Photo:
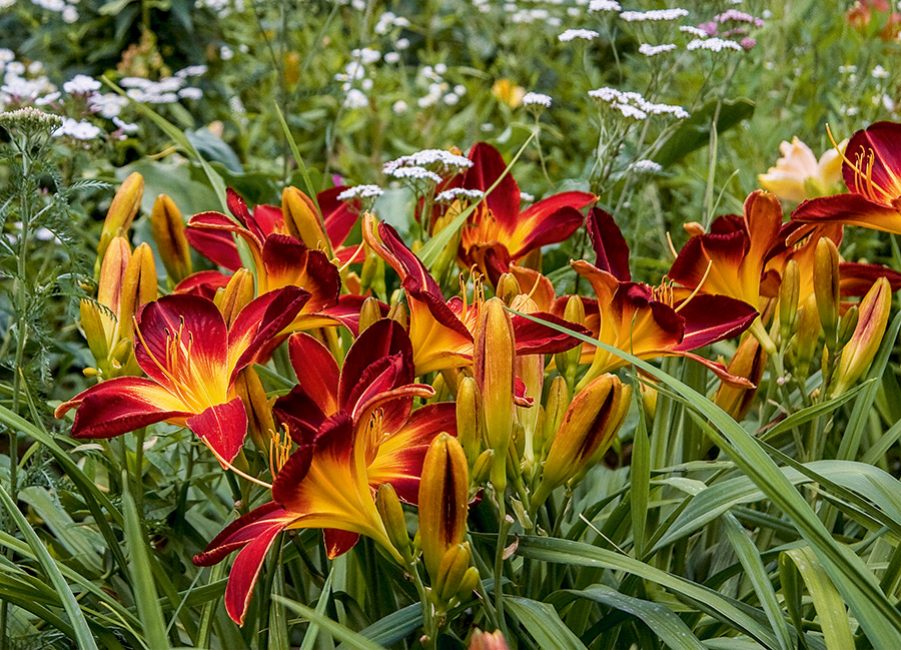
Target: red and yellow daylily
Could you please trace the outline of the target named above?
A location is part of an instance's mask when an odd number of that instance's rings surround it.
[[[192,216],[187,227],[187,238],[196,249],[221,266],[234,271],[242,266],[233,235],[241,237],[247,244],[254,261],[258,280],[257,295],[288,286],[298,286],[309,292],[311,296],[298,318],[295,329],[308,329],[341,323],[356,331],[360,309],[364,296],[341,294],[341,278],[339,270],[322,250],[312,248],[297,237],[288,233],[284,211],[276,206],[259,205],[251,212],[241,197],[229,189],[228,203],[234,219],[220,212],[205,212]],[[176,292],[195,293],[208,296],[227,283],[228,277],[214,271],[202,271],[188,277],[176,287]],[[334,241],[342,242],[357,218],[356,213],[343,203],[327,214],[326,229],[332,224],[331,236]],[[361,249],[342,249],[348,261],[358,258]],[[314,219],[311,211],[307,218]]]
[[[462,297],[444,298],[440,287],[419,259],[403,243],[395,230],[385,222],[377,222],[373,215],[367,214],[363,221],[363,235],[367,244],[399,274],[407,300],[410,318],[409,333],[413,346],[415,371],[417,375],[438,370],[467,366],[472,364],[474,333],[478,324],[482,300],[477,296],[470,305]],[[517,354],[540,354],[561,352],[576,346],[579,342],[570,336],[517,315],[512,318]],[[549,313],[537,312],[532,315],[579,332],[586,332],[581,326],[567,322]]]
[[[493,190],[484,197],[462,228],[460,246],[458,253],[461,264],[466,268],[476,265],[493,283],[516,262],[545,245],[564,241],[585,223],[582,210],[598,200],[594,194],[578,191],[569,191],[556,194],[539,201],[524,210],[521,209],[521,192],[513,176],[507,173]],[[446,188],[460,188],[485,192],[504,174],[507,166],[497,149],[484,141],[473,145],[468,157],[474,163],[471,167],[447,183]]]
[[[361,534],[372,539],[400,563],[401,555],[392,543],[375,503],[374,494],[380,485],[387,483],[399,488],[398,495],[415,503],[424,458],[430,442],[437,435],[453,425],[454,410],[451,404],[448,418],[416,417],[430,407],[424,407],[413,413],[406,425],[398,431],[388,432],[381,431],[379,414],[373,411],[368,426],[356,426],[348,413],[340,411],[325,421],[313,437],[305,441],[278,472],[272,487],[272,501],[250,512],[225,528],[193,562],[202,566],[216,564],[233,551],[240,549],[231,570],[225,596],[227,613],[235,622],[242,623],[262,562],[280,532],[290,529],[323,528],[328,556],[333,559],[352,548]]]
[[[253,300],[236,317],[229,329],[214,302],[198,296],[170,295],[144,306],[135,320],[135,358],[147,377],[117,377],[91,387],[56,408],[56,416],[61,417],[72,408],[77,409],[71,433],[75,438],[109,438],[152,424],[164,421],[187,427],[201,438],[223,465],[230,463],[241,449],[247,428],[245,408],[235,389],[235,382],[241,370],[268,354],[285,337],[281,333],[309,299],[309,293],[295,287],[288,287]]]
[[[632,281],[628,266],[628,248],[611,215],[595,207],[589,215],[589,230],[597,257],[595,265],[585,261],[572,261],[573,268],[590,282],[596,294],[597,330],[591,333],[600,341],[644,359],[673,355],[687,356],[699,361],[727,380],[742,383],[740,379],[730,376],[721,365],[694,355],[691,351],[712,343],[735,336],[751,325],[758,313],[749,303],[728,296],[696,293],[681,297],[667,280],[658,287]],[[579,385],[584,387],[596,377],[626,364],[616,355],[594,346],[586,346],[583,350],[583,361],[591,361],[591,367]]]
[[[842,169],[842,174],[848,193],[812,199],[801,203],[792,215],[792,220],[810,223],[835,223],[858,226],[894,233],[901,233],[901,124],[883,121],[875,123],[852,136],[845,151]]]

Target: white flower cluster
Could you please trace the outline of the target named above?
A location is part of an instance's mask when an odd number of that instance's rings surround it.
[[[68,24],[72,24],[78,21],[80,16],[77,8],[78,0],[73,0],[69,3],[64,0],[31,0],[33,5],[50,12],[58,13],[64,22]],[[13,3],[9,3],[5,6],[12,6]]]
[[[660,164],[648,159],[634,161],[628,168],[640,173],[655,174],[662,171],[662,167]]]
[[[244,9],[244,4],[243,0],[197,0],[195,7],[199,9],[204,8],[208,9],[217,14],[220,18],[224,18],[233,13],[241,13]]]
[[[356,199],[373,199],[377,198],[383,194],[382,188],[376,185],[369,184],[359,185],[347,189],[338,194],[337,199],[341,201],[348,201]]]
[[[452,188],[441,192],[434,198],[437,203],[451,203],[459,199],[463,199],[475,202],[481,200],[484,196],[484,192],[476,189],[456,188]]]
[[[405,168],[421,168],[442,175],[453,175],[473,166],[472,161],[465,157],[443,149],[426,149],[395,159],[384,164],[383,171],[389,175],[394,175],[396,171]]]
[[[443,179],[439,175],[422,167],[414,166],[409,167],[401,167],[393,170],[388,174],[396,179],[405,180],[420,180],[429,181],[436,184],[440,183]]]
[[[509,15],[510,21],[515,24],[529,24],[538,23],[546,25],[550,27],[558,27],[562,24],[562,20],[558,17],[552,15],[547,9],[539,8],[531,8],[525,9],[519,8],[515,3],[509,2],[504,4],[504,9]]]
[[[441,102],[449,106],[455,106],[467,92],[466,87],[461,84],[452,85],[443,78],[447,71],[447,66],[441,62],[433,66],[427,65],[419,69],[418,76],[419,84],[427,84],[427,93],[416,101],[419,108],[428,108]]]
[[[67,136],[77,140],[87,141],[97,139],[101,134],[101,129],[87,120],[76,120],[64,116],[62,125],[52,134],[55,136]]]
[[[731,50],[741,52],[744,50],[739,43],[726,39],[713,37],[705,39],[695,39],[688,43],[686,47],[689,51],[700,50],[702,49],[718,53],[724,50]]]
[[[677,49],[676,44],[668,44],[652,45],[644,43],[639,46],[639,53],[648,57],[651,57]]]
[[[584,40],[589,41],[593,40],[600,35],[597,31],[586,29],[569,29],[558,35],[558,40],[561,42],[569,42],[575,40]]]
[[[679,119],[685,119],[689,117],[689,113],[681,106],[650,102],[638,93],[621,91],[613,88],[605,87],[589,91],[589,96],[596,100],[607,104],[612,108],[619,111],[623,116],[638,120],[643,120],[655,115],[669,115]]]
[[[617,12],[621,11],[621,7],[620,3],[613,0],[591,0],[587,9],[591,12],[604,12],[613,11]]]
[[[170,104],[175,103],[182,99],[196,100],[202,98],[202,90],[198,88],[187,85],[187,78],[198,76],[207,70],[205,66],[190,66],[169,77],[164,77],[155,82],[141,77],[128,77],[121,79],[120,84],[126,90],[128,97],[140,103],[155,104]]]
[[[651,10],[643,12],[635,11],[625,11],[620,14],[620,18],[627,22],[669,21],[672,21],[690,15],[687,10],[680,8],[672,8],[674,9]]]
[[[705,38],[709,36],[707,32],[699,27],[687,25],[679,26],[679,31],[685,33],[689,34],[698,38]]]
[[[82,74],[79,74],[63,84],[63,90],[71,95],[90,95],[101,89],[101,83],[92,77]]]
[[[521,101],[523,106],[529,107],[530,106],[540,106],[548,109],[552,104],[552,98],[548,95],[540,93],[528,92],[523,96]]]
[[[374,64],[382,58],[381,51],[366,47],[368,48],[358,48],[351,51],[351,61],[344,66],[344,72],[335,74],[335,80],[342,82],[342,89],[345,94],[344,107],[353,110],[367,107],[370,103],[367,94],[372,88],[373,80],[367,77],[367,66]]]
[[[410,26],[410,21],[406,18],[402,16],[398,16],[390,11],[386,11],[381,14],[374,28],[375,33],[381,35],[385,35],[395,28],[405,28]]]

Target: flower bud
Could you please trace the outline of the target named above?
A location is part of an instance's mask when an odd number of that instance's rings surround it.
[[[102,259],[110,242],[117,236],[126,236],[131,224],[139,209],[143,195],[144,185],[143,177],[137,172],[133,172],[124,181],[117,191],[110,205],[104,222],[98,247],[98,259]]]
[[[144,243],[135,249],[127,266],[122,289],[118,318],[118,339],[131,339],[133,330],[133,319],[139,311],[141,306],[156,299],[158,295],[156,268],[152,252],[148,244]]]
[[[783,344],[789,340],[796,324],[800,289],[800,275],[797,262],[793,259],[788,261],[784,270],[779,295],[779,316],[780,334]]]
[[[467,458],[469,467],[473,467],[482,450],[482,438],[480,422],[480,412],[478,391],[475,380],[471,377],[463,377],[458,383],[456,401],[456,419],[458,440],[463,448]]]
[[[478,457],[473,465],[472,476],[472,481],[474,485],[483,485],[489,480],[491,471],[494,464],[494,451],[486,448]]]
[[[757,338],[752,335],[748,335],[743,337],[727,369],[731,375],[749,379],[756,387],[759,383],[766,365],[767,356]],[[741,421],[744,417],[752,404],[757,389],[744,388],[723,382],[717,392],[715,398],[715,403],[732,416],[736,421]]]
[[[361,307],[359,323],[359,334],[361,334],[371,325],[383,318],[379,301],[373,297],[368,297],[363,302]]]
[[[90,350],[95,360],[99,363],[108,358],[110,341],[104,327],[104,321],[103,308],[96,302],[86,299],[81,299],[79,306],[81,326]]]
[[[466,529],[469,481],[466,456],[457,439],[443,432],[433,439],[425,456],[419,489],[419,527],[420,543],[426,568],[433,581],[439,574],[439,567],[447,549],[463,542]]]
[[[838,337],[839,346],[845,346],[850,340],[856,328],[859,318],[859,307],[853,304],[840,318]]]
[[[821,237],[817,242],[815,253],[814,276],[814,287],[817,307],[822,327],[826,337],[827,346],[833,347],[835,343],[840,299],[839,266],[839,257],[837,249],[833,241],[827,237]]]
[[[796,376],[802,380],[807,378],[815,353],[821,328],[815,301],[812,296],[799,309],[797,331],[794,338],[794,344],[792,350]]]
[[[388,535],[389,539],[394,546],[406,559],[410,554],[410,539],[402,506],[394,488],[390,483],[382,483],[377,490],[376,501],[377,508]]]
[[[253,275],[246,268],[239,268],[232,276],[224,289],[217,292],[214,301],[222,314],[226,324],[230,327],[234,320],[243,308],[254,299]]]
[[[99,311],[99,315],[107,343],[106,348],[110,349],[115,345],[120,315],[120,307],[125,279],[132,255],[129,244],[124,237],[114,237],[104,254],[99,273],[97,303],[102,307]]]
[[[506,460],[508,447],[512,434],[514,410],[514,366],[515,348],[512,324],[501,300],[495,297],[484,303],[476,336],[474,356],[474,374],[482,400],[487,444],[495,453],[491,481],[500,496],[506,488]]]
[[[848,343],[842,350],[834,377],[834,386],[830,392],[831,396],[839,395],[852,386],[869,368],[880,346],[886,329],[891,308],[891,288],[886,277],[880,277],[869,290],[860,303],[858,321],[853,334]]]
[[[192,269],[189,245],[185,233],[185,224],[181,213],[172,199],[168,195],[162,194],[157,197],[152,209],[150,219],[151,232],[168,275],[173,283],[177,283],[190,274]]]
[[[405,304],[399,301],[394,303],[389,307],[388,317],[400,323],[405,329],[409,329],[409,313]]]
[[[555,487],[571,480],[578,480],[603,454],[611,444],[629,408],[631,388],[623,385],[616,375],[604,374],[591,382],[574,397],[553,440],[544,465],[542,480],[533,498],[533,508],[543,503]]]
[[[258,374],[250,365],[240,373],[235,383],[236,392],[243,402],[248,421],[248,430],[251,438],[258,449],[262,452],[267,452],[269,448],[271,437],[276,430],[276,426],[272,412],[272,404],[267,396]]]
[[[521,288],[517,279],[511,273],[503,273],[498,280],[495,294],[502,299],[508,306],[512,302],[514,298],[522,294]]]
[[[510,650],[501,631],[499,630],[489,633],[477,629],[473,631],[467,650]]]
[[[655,417],[659,392],[656,385],[649,382],[640,382],[639,389],[643,407],[648,419],[652,421]]]
[[[289,186],[282,191],[282,210],[286,226],[290,234],[301,241],[309,248],[313,250],[320,250],[325,248],[326,236],[322,229],[314,202],[303,192],[297,188]]]
[[[555,363],[559,371],[567,381],[570,386],[573,386],[581,355],[582,345],[578,345],[573,348],[555,355]],[[564,315],[564,319],[574,324],[584,325],[586,317],[584,304],[580,296],[573,295],[568,298],[565,308]]]
[[[536,441],[536,450],[543,456],[562,422],[570,402],[569,391],[567,384],[563,377],[558,375],[551,381],[544,413],[541,441]]]
[[[452,546],[446,550],[439,565],[437,576],[433,577],[433,589],[439,603],[450,603],[460,590],[463,578],[471,564],[471,553],[468,543],[460,543]]]

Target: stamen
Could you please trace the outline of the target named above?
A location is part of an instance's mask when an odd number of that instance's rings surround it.
[[[677,313],[689,303],[700,291],[702,287],[706,281],[711,271],[712,265],[712,259],[708,264],[707,268],[701,280],[686,300],[681,303],[675,310]]]
[[[272,489],[272,484],[267,483],[247,474],[224,459],[210,444],[206,439],[201,437],[201,440],[219,461],[223,468],[228,469],[245,479],[253,483],[270,490]]]

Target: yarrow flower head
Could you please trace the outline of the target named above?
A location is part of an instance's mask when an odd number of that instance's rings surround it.
[[[679,27],[679,31],[685,33],[689,34],[698,38],[705,38],[710,35],[707,31],[698,27],[689,25],[684,25]]]
[[[646,56],[650,57],[674,50],[678,47],[674,44],[663,44],[657,45],[641,44],[639,48],[639,53]]]
[[[695,39],[688,43],[686,47],[689,51],[700,50],[706,50],[718,53],[724,50],[743,51],[743,46],[734,41],[718,38],[708,38],[706,39]]]
[[[629,167],[629,169],[640,173],[655,174],[662,171],[662,167],[660,164],[648,159],[634,161]]]
[[[399,179],[420,180],[427,180],[435,183],[439,183],[443,180],[439,175],[422,167],[416,166],[400,167],[387,173],[395,178]]]
[[[589,96],[598,101],[607,104],[612,108],[618,111],[626,117],[642,121],[651,115],[670,115],[678,119],[685,119],[689,117],[689,113],[680,106],[651,102],[638,93],[621,91],[613,88],[606,87],[589,91]]]
[[[599,33],[593,30],[585,29],[569,29],[558,35],[558,40],[561,42],[569,42],[575,40],[584,40],[588,41],[593,40],[599,36]]]
[[[79,74],[63,84],[63,90],[67,93],[74,95],[91,95],[100,89],[101,85],[99,81],[89,76],[83,74]]]
[[[53,136],[67,136],[77,140],[87,141],[96,139],[101,133],[101,129],[88,121],[80,121],[68,117],[63,118],[61,126],[53,132]]]
[[[552,98],[548,95],[540,93],[528,92],[522,97],[522,105],[529,107],[530,106],[540,106],[548,109],[552,103]]]
[[[690,15],[687,10],[680,8],[672,8],[674,9],[652,10],[643,12],[633,11],[625,11],[620,14],[620,18],[628,22],[668,21],[672,21]]]
[[[382,188],[376,185],[368,184],[350,187],[337,195],[337,199],[341,201],[348,201],[356,199],[373,199],[377,198],[383,194]]]
[[[441,192],[435,197],[435,201],[439,203],[451,203],[456,200],[463,199],[474,201],[482,200],[484,194],[481,190],[461,188],[452,188]]]
[[[591,0],[588,9],[591,12],[621,11],[621,7],[620,3],[613,0]]]
[[[442,149],[425,149],[406,156],[400,157],[385,164],[383,168],[384,173],[398,177],[395,172],[403,168],[421,168],[429,171],[437,175],[443,175],[456,174],[469,168],[473,165],[472,161],[464,156]]]

